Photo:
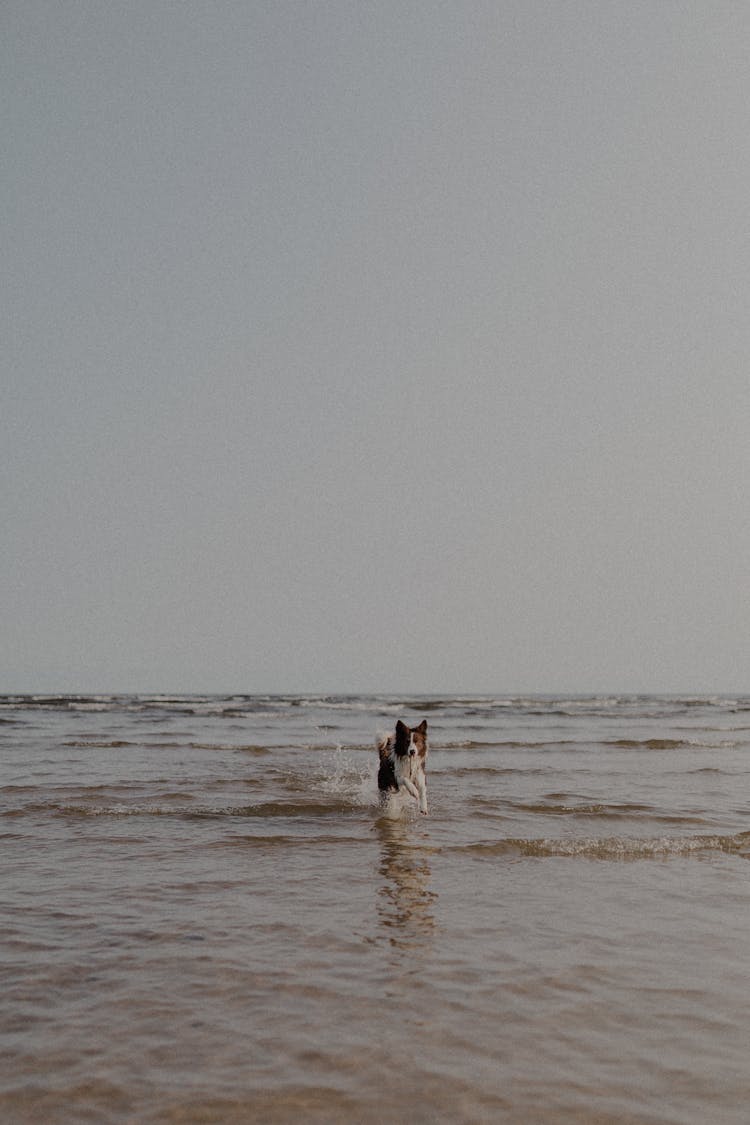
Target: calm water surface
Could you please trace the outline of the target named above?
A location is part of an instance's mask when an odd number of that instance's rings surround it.
[[[0,945],[0,1120],[4,1122],[547,1123],[746,1125],[750,1108],[750,699],[586,698],[12,697],[0,697]],[[426,716],[430,732],[429,817],[378,805],[374,740],[401,716],[411,725]]]

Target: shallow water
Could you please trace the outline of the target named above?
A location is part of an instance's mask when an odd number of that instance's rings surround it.
[[[750,699],[557,698],[41,697],[0,697],[0,824],[2,911],[0,918],[0,1120],[11,1122],[397,1122],[672,1123],[678,1125],[747,1122],[750,934]],[[375,739],[399,718],[430,723],[429,817],[377,803]]]

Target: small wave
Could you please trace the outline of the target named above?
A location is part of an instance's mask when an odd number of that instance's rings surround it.
[[[352,811],[352,802],[331,799],[330,800],[295,802],[271,801],[245,806],[214,806],[143,804],[118,804],[105,806],[85,805],[50,805],[38,806],[36,812],[40,809],[51,809],[63,816],[74,817],[156,817],[201,820],[243,818],[291,819],[310,818],[314,819],[341,815]],[[31,805],[17,812],[30,811]]]
[[[526,777],[537,775],[542,776],[548,776],[549,771],[547,767],[540,766],[530,767],[505,767],[486,765],[468,767],[462,766],[460,770],[461,777],[468,777],[475,778],[479,776],[496,777],[519,775]],[[455,775],[455,766],[449,766],[445,768],[430,764],[430,774]]]
[[[484,750],[488,749],[507,750],[532,750],[557,749],[561,747],[572,746],[581,747],[581,741],[572,739],[538,740],[499,740],[495,739],[483,740],[465,739],[442,743],[431,742],[431,749],[449,750],[453,749],[468,750]]]
[[[709,852],[721,852],[750,858],[750,831],[734,835],[700,835],[684,837],[637,838],[623,837],[598,837],[557,839],[547,838],[504,838],[500,840],[459,845],[453,850],[462,851],[480,858],[522,857],[527,858],[579,858],[597,860],[626,861],[681,858],[700,855]]]
[[[233,834],[225,838],[211,842],[208,846],[213,849],[228,850],[240,848],[254,847],[287,849],[291,846],[302,846],[310,848],[310,837],[283,833],[271,834],[256,833],[248,834]],[[342,834],[316,834],[314,838],[314,846],[356,846],[365,847],[369,846],[369,841],[359,836],[353,836]]]
[[[638,804],[611,804],[599,802],[556,802],[549,799],[537,802],[510,802],[510,807],[521,812],[551,816],[563,816],[617,819],[629,819],[636,815],[649,814],[653,815],[653,811],[649,806]]]
[[[624,748],[662,750],[677,749],[684,748],[691,745],[705,745],[692,743],[682,739],[662,738],[633,739],[623,738],[605,741],[604,745]]]
[[[356,713],[375,712],[391,714],[396,714],[410,706],[393,700],[377,697],[343,696],[333,696],[317,697],[305,696],[296,698],[287,698],[283,701],[288,705],[311,709],[309,708]]]
[[[624,739],[604,744],[621,746],[627,748],[661,750],[683,749],[710,750],[717,750],[736,749],[747,744],[746,740],[728,739],[719,737],[714,739],[688,739],[654,738],[642,740],[632,740]]]
[[[285,748],[285,744],[261,744],[257,743],[251,744],[243,744],[208,742],[198,742],[190,741],[185,744],[189,749],[222,752],[231,752],[257,756],[263,756],[271,753],[272,751]],[[175,744],[178,748],[181,744]]]
[[[5,818],[20,818],[26,816],[59,811],[59,802],[45,801],[33,801],[21,806],[16,806],[0,810],[0,817]]]
[[[88,738],[66,740],[63,744],[65,747],[74,748],[109,749],[123,748],[140,745],[132,741],[119,739],[105,740],[101,740],[94,737]]]
[[[122,701],[122,697],[108,696],[24,694],[2,696],[0,705],[4,709],[19,709],[88,710],[107,710],[115,703],[119,706]]]

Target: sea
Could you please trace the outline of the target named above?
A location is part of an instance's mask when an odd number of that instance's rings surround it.
[[[443,1123],[526,1123],[544,1125],[747,1125],[750,1115],[750,697],[574,696],[292,696],[188,695],[1,696],[0,703],[0,1120],[4,1123],[297,1123],[361,1125]],[[411,798],[379,799],[375,740],[400,718],[411,726],[428,719],[428,816],[420,816]]]

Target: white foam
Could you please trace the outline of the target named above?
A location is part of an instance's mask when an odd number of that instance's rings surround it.
[[[376,760],[373,753],[372,760],[363,761],[360,754],[355,758],[351,751],[339,746],[326,756],[328,760],[328,766],[320,782],[321,791],[351,802],[353,806],[365,807],[375,804],[378,798],[376,775]]]

